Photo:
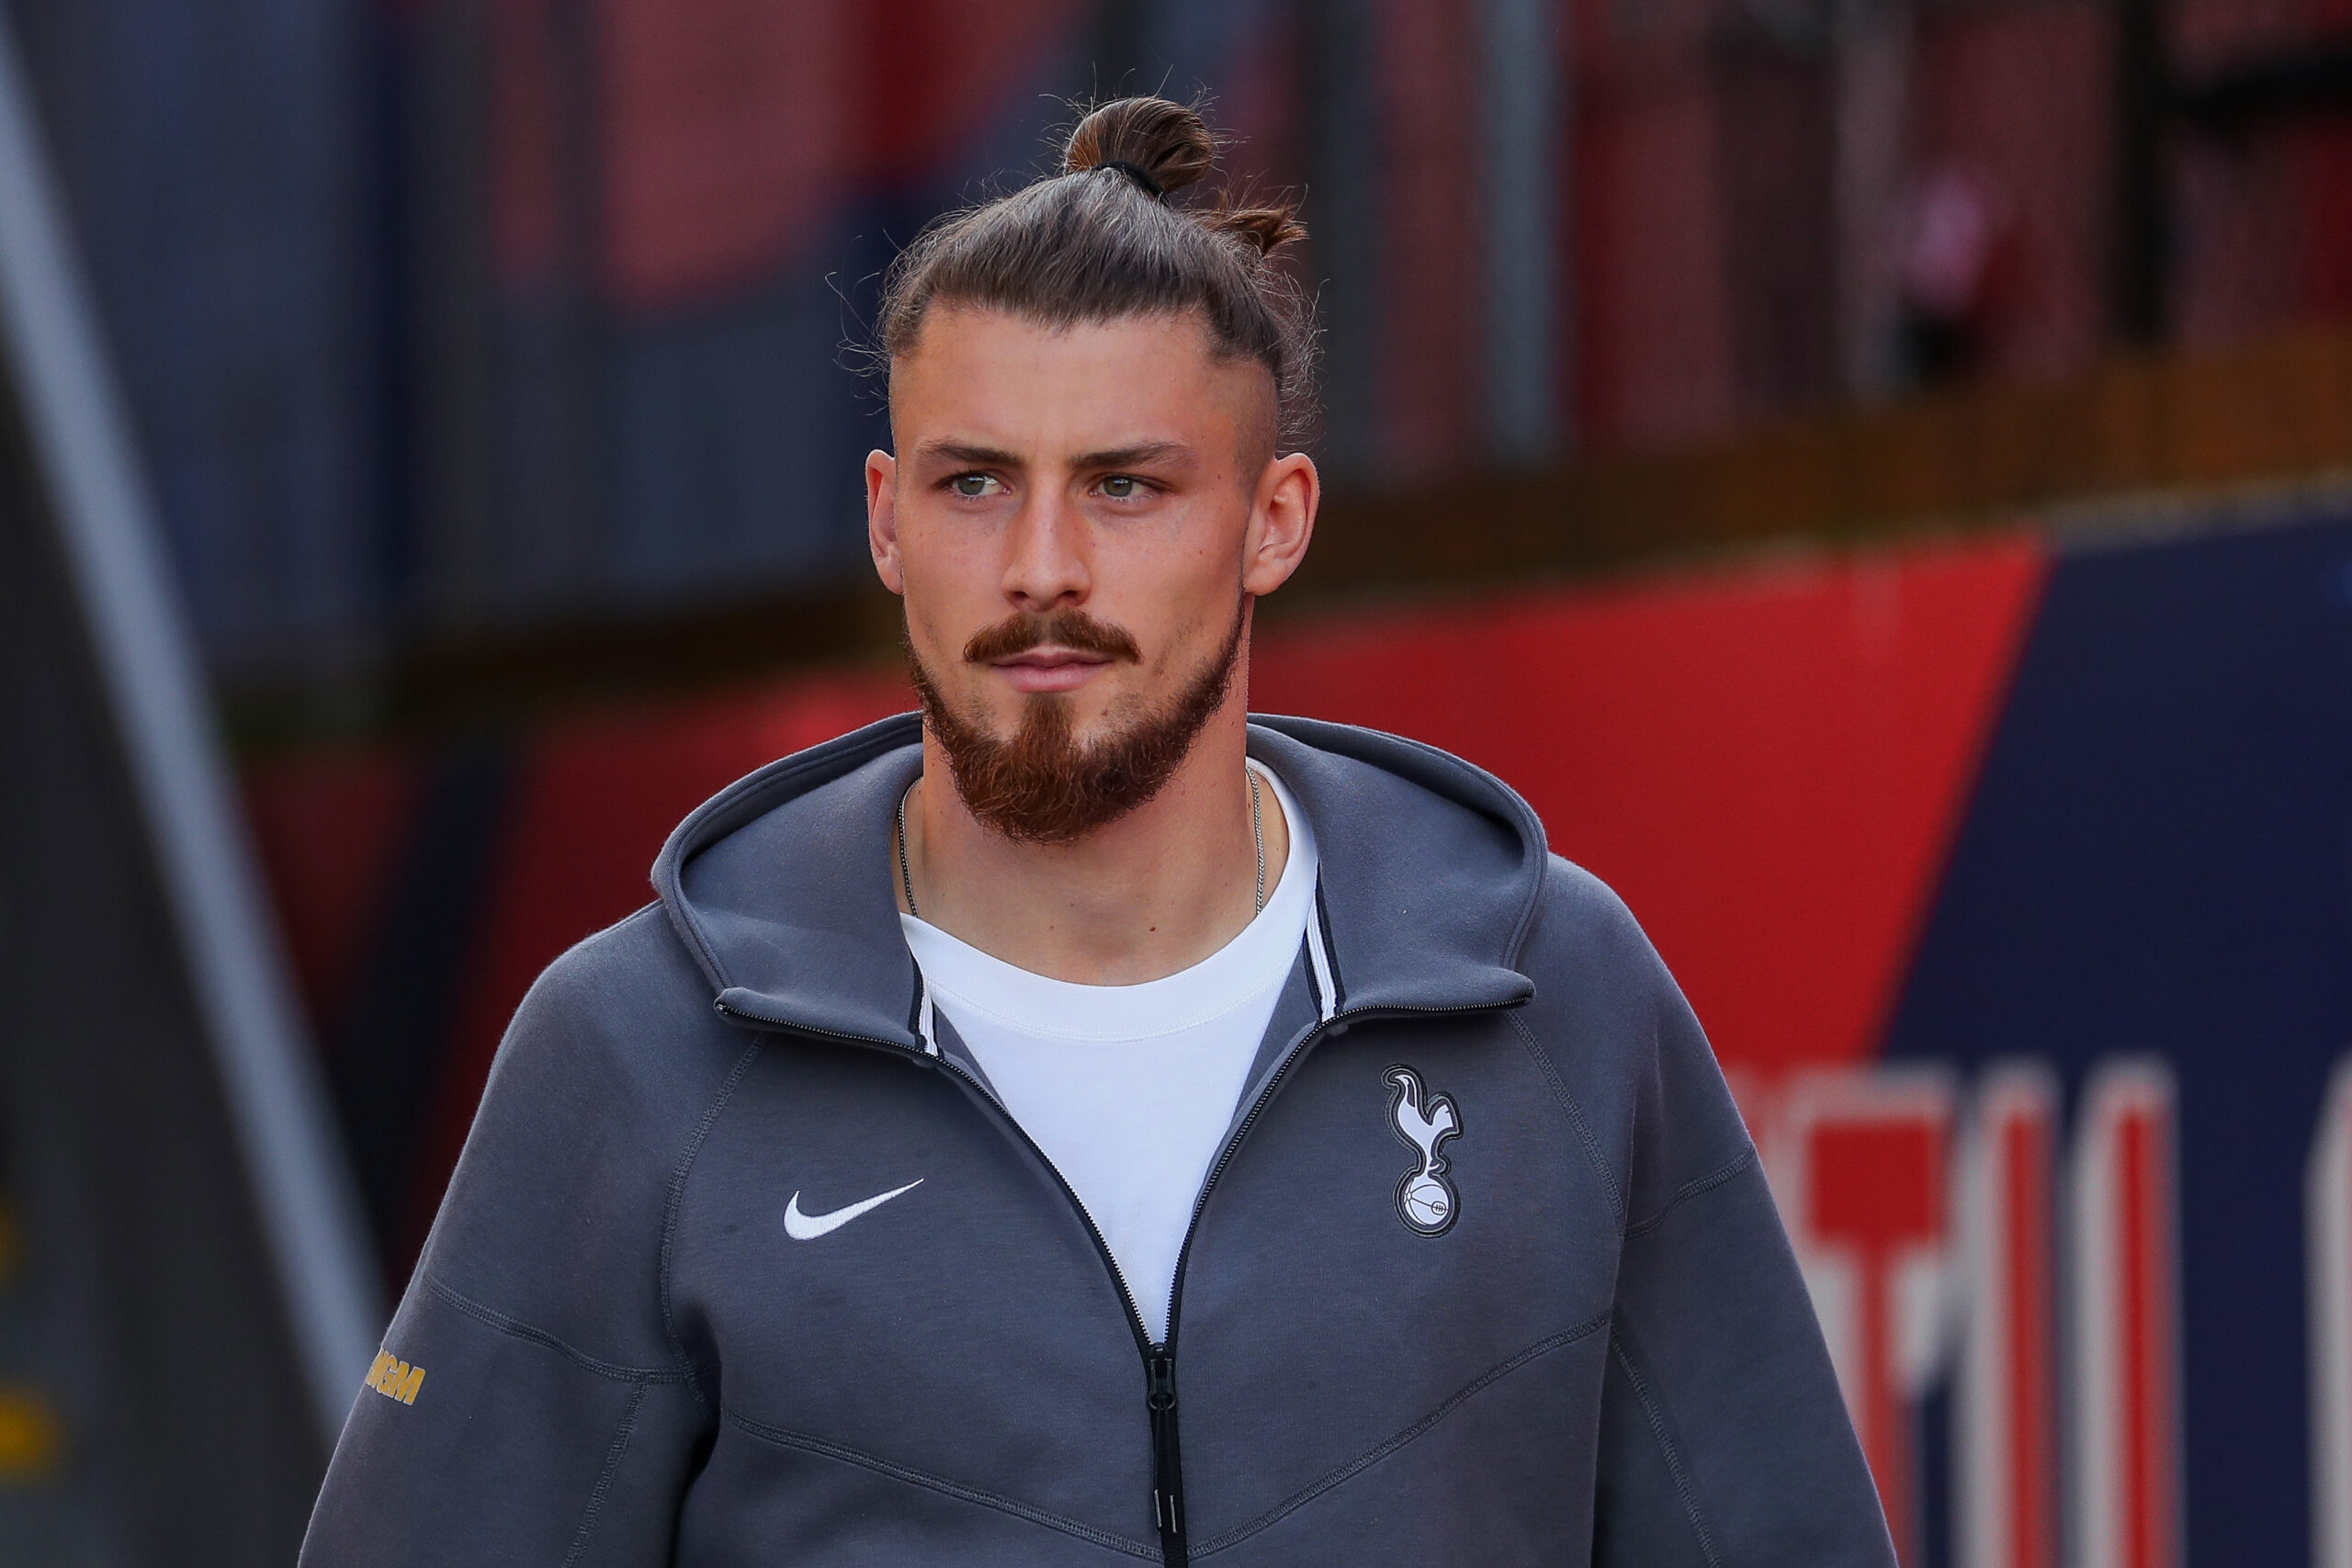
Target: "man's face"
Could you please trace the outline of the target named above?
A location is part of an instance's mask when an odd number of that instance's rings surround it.
[[[876,452],[867,462],[870,537],[882,580],[905,598],[909,633],[937,732],[952,728],[1001,747],[1053,730],[1067,766],[1108,757],[1153,728],[1241,702],[1241,682],[1216,682],[1221,661],[1245,633],[1249,600],[1286,579],[1305,547],[1316,495],[1313,468],[1305,457],[1273,458],[1272,380],[1259,364],[1217,358],[1204,326],[1193,316],[1151,316],[1054,330],[1001,311],[947,308],[933,313],[915,349],[893,365],[891,413],[899,457]]]

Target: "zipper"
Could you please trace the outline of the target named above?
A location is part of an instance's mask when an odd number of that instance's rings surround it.
[[[1173,1355],[1164,1346],[1153,1348],[1147,1357],[1147,1405],[1149,1416],[1153,1451],[1153,1501],[1166,1568],[1182,1568],[1186,1560]]]
[[[1183,1285],[1192,1246],[1208,1198],[1243,1141],[1290,1072],[1322,1034],[1363,1021],[1397,1018],[1501,1011],[1522,1004],[1515,1001],[1443,1006],[1387,1006],[1340,1011],[1312,1026],[1277,1066],[1260,1093],[1228,1137],[1202,1186],[1178,1256],[1170,1299],[1168,1348],[1172,1358],[1182,1303]]]
[[[1174,1369],[1183,1288],[1192,1247],[1210,1195],[1239,1147],[1292,1071],[1322,1036],[1372,1019],[1482,1012],[1517,1004],[1482,1003],[1444,1007],[1393,1006],[1339,1011],[1314,1023],[1281,1060],[1225,1142],[1202,1185],[1185,1230],[1172,1277],[1166,1340],[1146,1353],[1154,1451],[1154,1498],[1166,1568],[1184,1568],[1187,1559],[1183,1523]]]
[[[1151,1340],[1135,1296],[1104,1236],[1076,1193],[1040,1146],[975,1076],[944,1055],[933,1055],[911,1050],[904,1043],[881,1037],[822,1028],[748,1012],[721,1002],[714,1004],[721,1015],[743,1023],[876,1047],[899,1057],[952,1075],[1006,1127],[1046,1171],[1078,1213],[1113,1280],[1145,1361],[1162,1348]]]
[[[1176,1398],[1172,1352],[1151,1338],[1132,1289],[1101,1230],[1085,1205],[1041,1147],[976,1077],[947,1055],[912,1052],[903,1043],[880,1037],[832,1030],[752,1013],[721,1002],[714,1004],[720,1015],[748,1024],[871,1046],[951,1075],[1005,1127],[1053,1180],[1080,1218],[1116,1290],[1143,1362],[1146,1383],[1146,1408],[1151,1438],[1154,1516],[1167,1568],[1182,1568],[1186,1562],[1182,1526],[1180,1456],[1176,1438]]]
[[[1041,1147],[977,1077],[947,1055],[915,1053],[900,1042],[752,1014],[721,1002],[714,1003],[719,1014],[741,1022],[876,1047],[951,1074],[1005,1126],[1047,1172],[1080,1217],[1121,1298],[1144,1365],[1147,1411],[1152,1449],[1152,1503],[1165,1568],[1186,1568],[1188,1555],[1183,1512],[1175,1352],[1183,1284],[1192,1247],[1209,1196],[1241,1144],[1295,1066],[1322,1035],[1368,1020],[1493,1011],[1519,1004],[1508,1002],[1437,1007],[1389,1006],[1336,1012],[1314,1023],[1281,1060],[1222,1146],[1196,1198],[1179,1252],[1171,1284],[1167,1338],[1157,1343],[1151,1338],[1129,1283],[1091,1213]]]
[[[1183,1529],[1181,1457],[1177,1436],[1177,1397],[1171,1345],[1152,1340],[1132,1288],[1100,1228],[1078,1194],[1035,1140],[976,1077],[944,1055],[923,1058],[956,1077],[1007,1127],[1055,1181],[1082,1222],[1119,1294],[1144,1364],[1147,1414],[1152,1447],[1152,1503],[1165,1568],[1185,1568],[1187,1555]]]

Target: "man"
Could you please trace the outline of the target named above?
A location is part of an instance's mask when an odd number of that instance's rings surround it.
[[[922,709],[763,769],[689,817],[655,865],[659,901],[553,964],[517,1014],[428,1247],[335,1457],[305,1551],[311,1563],[1051,1564],[1890,1563],[1888,1541],[1803,1287],[1747,1137],[1699,1028],[1633,920],[1605,888],[1545,851],[1540,823],[1497,781],[1426,746],[1322,723],[1245,717],[1250,608],[1299,564],[1318,499],[1313,463],[1277,442],[1303,385],[1306,315],[1266,254],[1299,232],[1285,211],[1178,209],[1166,197],[1210,167],[1209,133],[1191,111],[1149,98],[1099,108],[1073,138],[1067,172],[934,229],[901,260],[884,304],[895,449],[867,461],[870,543],[883,581],[902,596]]]

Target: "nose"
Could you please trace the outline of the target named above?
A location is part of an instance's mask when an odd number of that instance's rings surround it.
[[[1035,489],[1013,517],[1008,534],[1003,591],[1009,602],[1023,611],[1041,612],[1082,604],[1091,591],[1091,572],[1084,523],[1064,495],[1051,486]]]

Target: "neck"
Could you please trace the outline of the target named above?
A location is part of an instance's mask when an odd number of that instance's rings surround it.
[[[1133,985],[1173,974],[1216,953],[1242,930],[1255,915],[1258,861],[1246,764],[1245,707],[1238,694],[1211,720],[1162,790],[1136,810],[1069,844],[1018,843],[977,819],[957,793],[944,754],[926,730],[923,773],[906,806],[907,853],[922,919],[991,955],[1041,976],[1084,984]],[[1287,825],[1270,791],[1261,799],[1267,891],[1271,893],[1287,859]]]

